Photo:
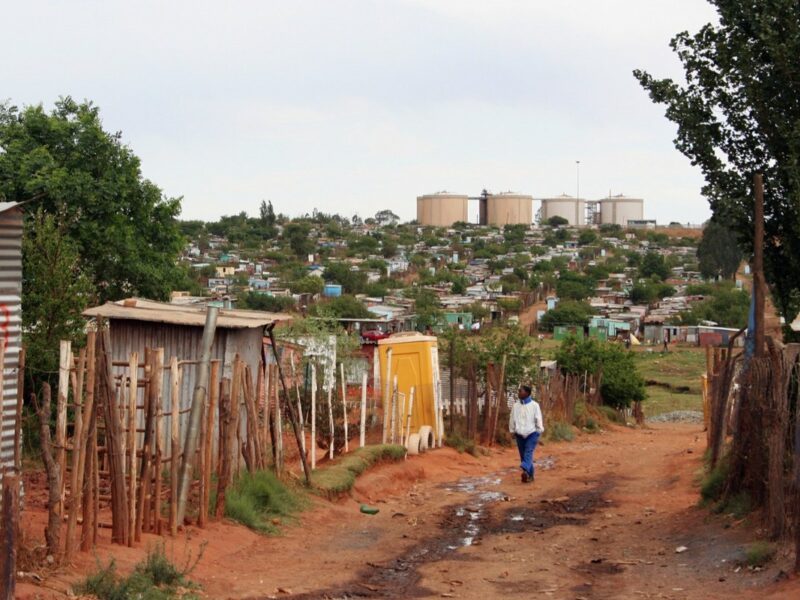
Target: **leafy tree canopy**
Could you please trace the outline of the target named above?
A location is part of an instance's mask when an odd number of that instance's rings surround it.
[[[591,306],[587,302],[567,301],[560,301],[555,308],[546,312],[542,317],[539,324],[540,329],[547,331],[553,331],[555,326],[578,326],[582,327],[587,324],[588,320],[593,313]]]
[[[734,232],[729,228],[712,221],[704,229],[702,238],[697,249],[700,273],[707,278],[730,278],[735,274],[742,259],[743,255],[738,246],[738,240]]]
[[[667,79],[658,79],[641,70],[633,71],[635,76],[654,102],[665,105],[667,118],[678,125],[676,147],[702,170],[706,183],[702,191],[709,200],[714,215],[722,222],[731,223],[747,251],[752,252],[753,232],[753,174],[763,172],[765,185],[765,275],[773,290],[777,305],[785,317],[793,317],[800,307],[800,195],[800,106],[800,72],[797,68],[797,58],[800,54],[800,4],[793,0],[766,0],[755,2],[711,0],[719,15],[718,24],[707,24],[694,34],[682,31],[672,39],[671,46],[682,62],[686,84]]]
[[[57,215],[66,226],[64,232],[78,253],[82,269],[92,281],[101,301],[136,295],[165,300],[173,288],[180,287],[183,274],[175,262],[184,242],[176,218],[180,211],[180,199],[167,199],[156,185],[142,176],[139,160],[123,142],[121,133],[109,133],[103,129],[99,108],[89,102],[79,103],[67,96],[59,100],[49,114],[42,105],[20,108],[7,104],[0,104],[0,197],[10,201],[30,200],[27,213],[41,209],[47,214]]]

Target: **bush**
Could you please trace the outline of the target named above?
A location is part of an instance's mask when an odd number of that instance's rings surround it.
[[[539,328],[544,331],[553,331],[554,327],[559,325],[568,326],[577,326],[582,327],[587,324],[590,317],[593,313],[591,306],[585,302],[579,302],[566,300],[559,302],[555,308],[546,312],[542,317],[539,323]]]
[[[633,355],[617,345],[592,339],[580,339],[570,336],[561,345],[556,354],[556,360],[563,371],[570,374],[602,373],[601,393],[604,403],[617,409],[629,407],[632,403],[645,400],[645,381],[637,371]]]
[[[745,564],[751,567],[762,567],[771,561],[774,557],[777,551],[775,545],[764,541],[759,541],[750,545],[745,551]]]
[[[477,448],[474,440],[464,437],[460,432],[453,432],[444,439],[446,445],[455,449],[460,453],[464,453],[465,452],[474,456],[478,456]]]
[[[254,473],[242,473],[227,490],[225,504],[225,516],[254,530],[264,533],[272,533],[277,531],[272,519],[284,520],[305,507],[306,503],[304,498],[288,488],[271,471],[258,471]]]
[[[548,426],[545,433],[546,439],[550,441],[572,441],[575,436],[574,428],[569,424],[558,421],[553,421]]]
[[[132,573],[126,578],[118,576],[115,563],[113,559],[104,568],[98,564],[97,570],[76,586],[74,591],[81,595],[90,595],[102,600],[168,600],[174,598],[197,597],[185,594],[185,588],[197,587],[186,579],[202,556],[202,548],[194,562],[189,555],[183,569],[179,568],[166,557],[163,543],[149,548],[145,560],[137,564]]]
[[[598,408],[599,411],[608,421],[619,424],[624,425],[626,424],[626,420],[622,412],[615,408],[608,406],[601,405]]]
[[[724,486],[728,475],[728,464],[726,460],[721,460],[714,469],[708,472],[702,482],[700,491],[701,497],[705,502],[715,502],[720,499],[724,490]]]

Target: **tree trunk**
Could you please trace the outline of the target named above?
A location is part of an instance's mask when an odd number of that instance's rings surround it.
[[[53,556],[57,562],[60,551],[60,535],[61,519],[58,509],[60,503],[61,475],[60,468],[53,455],[52,448],[50,427],[51,409],[51,389],[49,383],[43,383],[43,400],[40,406],[34,394],[33,399],[36,406],[40,424],[41,452],[46,472],[48,484],[48,519],[45,531],[45,539],[48,554]]]

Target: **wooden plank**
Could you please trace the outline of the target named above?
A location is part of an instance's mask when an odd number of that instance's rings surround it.
[[[5,550],[0,557],[0,600],[13,600],[15,596],[15,588],[17,569],[16,563],[20,515],[19,506],[19,480],[18,475],[7,470],[2,475],[2,508],[0,514],[0,531],[2,535],[0,542]]]
[[[198,525],[204,527],[206,523],[209,509],[212,465],[212,455],[215,418],[219,393],[220,360],[212,360],[210,367],[208,405],[205,423],[205,437],[202,449],[203,455],[202,490],[198,520]]]
[[[85,420],[85,438],[84,445],[88,468],[84,473],[83,484],[83,520],[81,534],[81,552],[88,552],[94,544],[94,534],[93,525],[95,521],[93,498],[94,474],[97,468],[96,463],[97,458],[96,429],[96,414],[97,410],[95,405],[96,367],[96,331],[88,331],[87,336],[87,351],[86,358],[87,362],[86,383],[86,404],[84,414]]]
[[[67,409],[69,390],[69,383],[71,356],[71,342],[63,339],[60,343],[59,368],[55,443],[56,449],[56,462],[61,473],[60,482],[58,513],[62,516],[66,515],[64,509],[66,461],[66,443]]]
[[[180,462],[180,397],[181,375],[177,356],[172,356],[170,363],[171,405],[171,433],[170,438],[171,444],[170,449],[171,453],[170,462],[170,500],[169,527],[171,535],[177,535],[177,508],[178,482]]]
[[[362,375],[361,403],[360,410],[360,419],[359,442],[360,447],[364,447],[365,443],[366,410],[367,406],[367,389],[368,375],[366,371]]]
[[[128,413],[128,424],[129,480],[129,528],[131,532],[135,531],[136,513],[137,469],[136,461],[137,453],[137,406],[138,384],[138,373],[139,365],[137,352],[132,352],[129,360]],[[134,539],[134,535],[128,535],[128,545],[132,546]]]
[[[162,532],[161,504],[163,482],[161,468],[163,460],[163,448],[162,444],[163,434],[163,396],[162,392],[164,365],[164,348],[157,348],[154,352],[154,358],[152,378],[153,378],[152,386],[154,418],[155,424],[154,441],[155,445],[154,490],[152,505],[153,529],[159,536]]]
[[[86,357],[86,348],[79,350],[79,357],[73,390],[73,397],[75,406],[74,413],[75,426],[73,439],[72,466],[70,485],[70,498],[65,546],[65,557],[69,561],[74,551],[75,545],[75,531],[77,523],[78,514],[82,506],[83,473],[84,468],[85,446],[83,407],[83,390],[84,372]]]

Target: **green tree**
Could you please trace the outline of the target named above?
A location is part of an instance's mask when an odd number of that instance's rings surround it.
[[[729,228],[715,222],[711,221],[706,226],[697,249],[697,256],[701,274],[707,278],[731,278],[736,272],[743,257],[742,253],[738,246],[738,241],[734,232]]]
[[[311,229],[310,224],[303,222],[292,222],[287,225],[284,230],[284,236],[287,240],[291,249],[298,258],[304,259],[315,250],[315,244],[309,237]]]
[[[745,292],[736,289],[724,287],[717,287],[712,296],[692,306],[690,310],[681,314],[681,322],[688,325],[696,325],[702,321],[711,321],[725,327],[742,328],[747,325],[750,302],[750,296]]]
[[[591,306],[587,303],[574,301],[560,301],[555,308],[546,312],[542,317],[539,323],[539,328],[545,331],[553,331],[555,326],[575,326],[582,327],[587,324],[590,317],[593,313]]]
[[[605,404],[618,408],[628,408],[633,402],[643,401],[646,397],[644,380],[637,370],[632,354],[616,345],[592,339],[584,339],[571,336],[563,341],[556,353],[556,358],[559,368],[566,373],[575,375],[592,374],[602,374],[600,393]]]
[[[289,286],[290,291],[295,294],[301,294],[305,293],[310,294],[318,294],[322,292],[324,287],[324,282],[320,277],[309,275],[291,282]]]
[[[556,284],[556,293],[560,299],[573,300],[579,301],[590,297],[594,294],[595,288],[595,281],[588,277],[574,273],[570,271],[563,271],[560,276]]]
[[[415,301],[415,310],[417,325],[418,329],[423,329],[436,326],[441,322],[443,312],[440,307],[438,297],[433,291],[422,288],[411,289],[406,291],[406,295]]]
[[[353,271],[348,264],[341,262],[331,262],[326,265],[323,275],[325,281],[337,283],[343,286],[343,292],[351,294],[362,293],[367,283],[368,275],[362,271],[358,270]]]
[[[556,215],[546,220],[546,224],[552,227],[558,227],[569,224],[569,222],[566,218]]]
[[[711,0],[719,15],[718,23],[705,25],[695,34],[680,32],[670,42],[682,63],[686,83],[681,84],[669,79],[658,79],[643,71],[635,70],[634,74],[654,102],[666,105],[666,117],[679,126],[675,146],[702,170],[706,183],[702,191],[709,200],[714,216],[734,227],[745,251],[751,253],[753,242],[753,173],[764,173],[765,249],[765,274],[781,313],[788,320],[800,310],[800,187],[800,106],[800,70],[796,69],[800,48],[800,4],[792,0],[766,0],[759,2],[739,2],[731,0]]]
[[[650,251],[643,256],[639,270],[639,276],[642,278],[652,278],[654,275],[663,281],[669,278],[670,272],[668,267],[665,262],[664,257],[656,252]]]
[[[183,275],[175,262],[185,242],[176,219],[180,211],[180,199],[167,199],[156,185],[142,177],[139,160],[123,142],[120,133],[109,133],[103,129],[98,108],[89,102],[78,103],[68,97],[56,101],[54,110],[48,113],[41,105],[20,108],[0,103],[0,196],[10,201],[29,200],[27,211],[43,210],[46,214],[57,215],[67,226],[62,230],[79,254],[82,271],[91,279],[101,301],[136,295],[165,300]]]
[[[81,314],[92,299],[93,288],[91,282],[82,270],[77,245],[67,234],[68,223],[60,216],[45,213],[41,208],[24,224],[23,248],[22,316],[23,342],[27,350],[27,364],[26,373],[35,391],[43,381],[52,381],[59,365],[59,340],[69,340],[80,346],[83,336],[85,322]]]
[[[326,318],[349,318],[360,319],[374,317],[362,302],[353,296],[349,295],[343,295],[316,304],[312,307],[311,314],[315,316]]]
[[[262,311],[271,312],[285,312],[294,309],[295,305],[294,299],[290,296],[275,296],[270,294],[249,292],[239,295],[237,304],[238,308]]]
[[[596,233],[589,229],[585,229],[581,231],[578,237],[578,244],[581,246],[592,244],[596,242],[598,238]]]

